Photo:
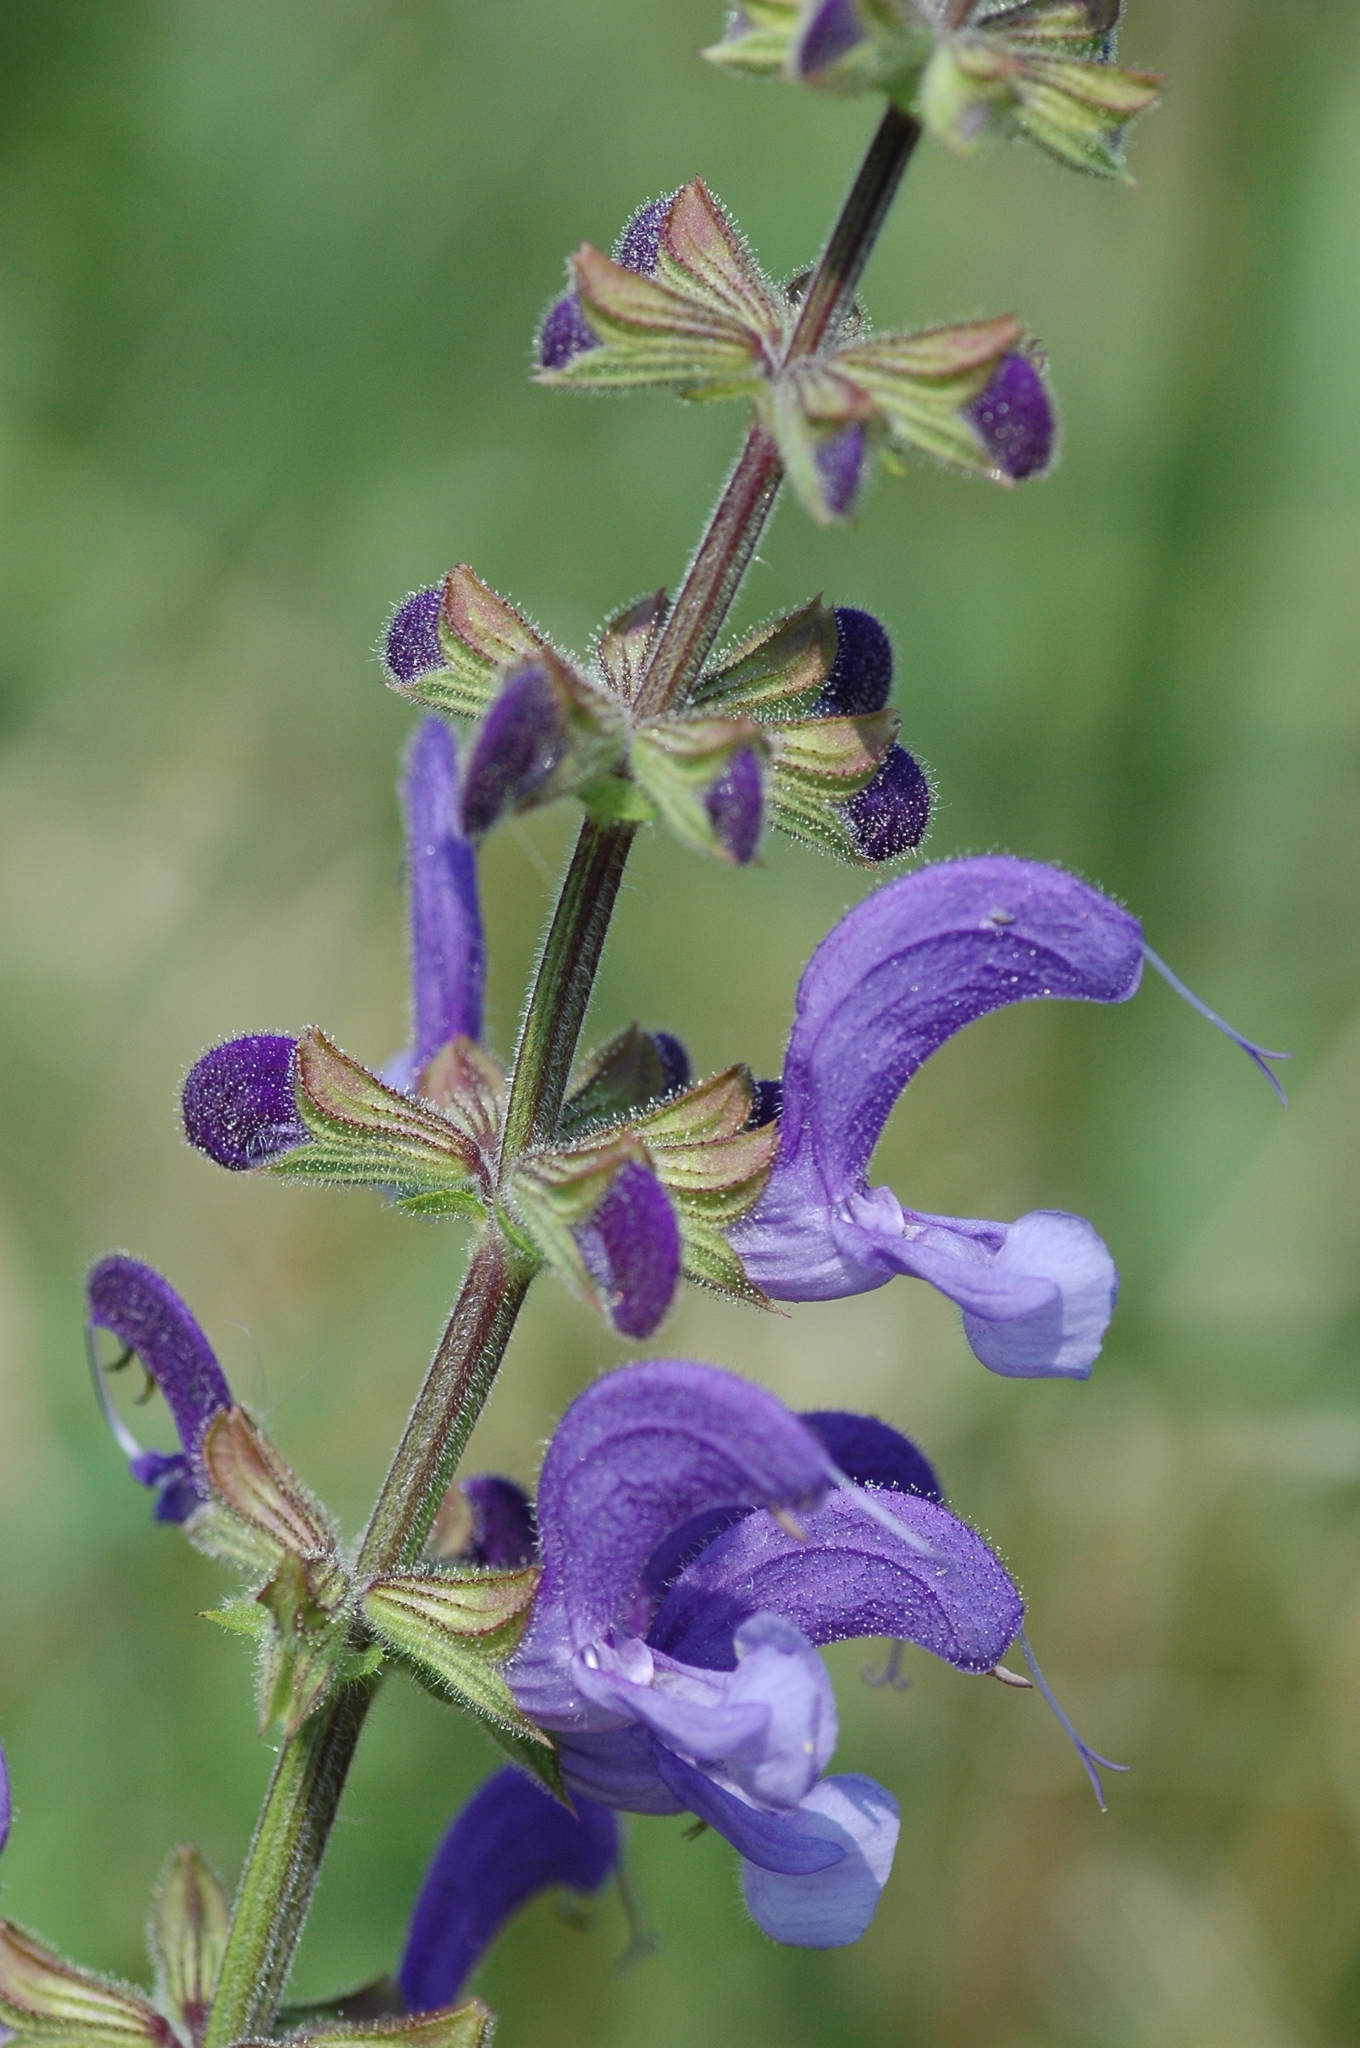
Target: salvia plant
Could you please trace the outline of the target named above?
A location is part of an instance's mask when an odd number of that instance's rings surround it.
[[[1076,1736],[1029,1652],[1021,1596],[1001,1560],[950,1507],[928,1457],[882,1420],[828,1409],[800,1415],[728,1371],[671,1357],[623,1365],[582,1390],[555,1427],[534,1501],[509,1479],[459,1470],[529,1287],[547,1270],[627,1339],[650,1339],[686,1281],[752,1306],[841,1298],[910,1275],[950,1297],[981,1365],[1009,1377],[1088,1376],[1116,1300],[1114,1262],[1091,1222],[1049,1209],[1006,1222],[924,1214],[866,1176],[891,1105],[930,1053],[979,1016],[1037,998],[1123,1003],[1151,960],[1135,915],[1067,872],[1001,853],[907,868],[929,827],[932,786],[900,735],[888,633],[869,613],[816,598],[727,645],[724,624],[784,482],[816,522],[850,519],[876,463],[900,473],[911,450],[1006,488],[1044,474],[1055,454],[1055,411],[1042,350],[1014,316],[876,334],[856,294],[911,155],[926,134],[966,158],[999,137],[1026,137],[1063,165],[1119,180],[1127,126],[1157,98],[1157,79],[1116,65],[1117,0],[747,0],[706,56],[719,70],[887,104],[817,264],[784,284],[768,277],[702,178],[638,208],[609,254],[583,244],[537,332],[535,377],[557,391],[657,390],[745,409],[741,450],[680,583],[623,604],[585,650],[564,650],[464,564],[398,605],[384,636],[386,683],[421,710],[403,770],[411,992],[409,1042],[372,1072],[317,1028],[234,1039],[204,1053],[182,1089],[188,1141],[225,1170],[368,1189],[412,1214],[472,1221],[467,1273],[362,1536],[350,1541],[227,1383],[206,1334],[165,1277],[123,1253],[100,1260],[87,1279],[90,1365],[110,1426],[156,1514],[236,1574],[212,1620],[254,1646],[259,1724],[279,1753],[233,1902],[193,1848],[171,1854],[152,1907],[150,1989],[98,1977],[0,1921],[0,2027],[39,2048],[218,2048],[279,2035],[319,2048],[402,2040],[414,2048],[473,2048],[494,2026],[466,1983],[505,1919],[544,1886],[591,1893],[620,1873],[619,1813],[693,1816],[733,1845],[748,1913],[776,1941],[816,1948],[854,1943],[868,1926],[892,1866],[899,1812],[891,1789],[833,1763],[838,1716],[819,1646],[860,1635],[919,1645],[961,1672],[1042,1690],[1103,1799],[1100,1759]],[[637,1024],[582,1058],[578,1045],[625,866],[638,833],[661,828],[697,855],[748,865],[769,827],[885,878],[824,937],[802,974],[782,1076],[696,1075],[678,1038]],[[390,1976],[306,2011],[283,2006],[287,1979],[349,1768],[376,1692],[400,1673],[474,1720],[505,1756],[439,1845]],[[507,1066],[483,1037],[478,846],[508,816],[564,799],[583,813]],[[135,1361],[167,1403],[182,1446],[172,1455],[140,1447],[110,1382]],[[0,1845],[11,1823],[8,1778],[0,1756]]]

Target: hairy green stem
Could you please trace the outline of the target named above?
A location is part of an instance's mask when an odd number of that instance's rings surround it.
[[[502,1162],[507,1167],[526,1147],[549,1140],[555,1129],[626,862],[637,828],[630,824],[601,824],[586,818],[561,887],[540,957],[518,1044],[504,1126]]]
[[[234,2041],[267,2035],[279,2006],[310,1904],[327,1842],[365,1718],[380,1681],[372,1677],[346,1687],[282,1746],[256,1827],[237,1894],[228,1943],[219,1974],[204,2048],[228,2048]]]
[[[371,1679],[344,1687],[283,1745],[240,1882],[205,2048],[267,2034],[278,2010],[362,1724],[379,1682]],[[475,1244],[463,1285],[374,1508],[357,1563],[361,1580],[414,1561],[494,1381],[535,1268],[491,1227]],[[502,1154],[503,1172],[526,1147],[552,1140],[636,826],[585,820],[563,881],[524,1016],[511,1081]],[[753,424],[676,595],[639,690],[639,709],[653,713],[684,697],[721,631],[779,491],[784,471],[774,442],[760,423]],[[849,311],[864,268],[920,133],[912,118],[891,107],[885,114],[808,286],[785,360],[815,351]]]
[[[410,1565],[419,1554],[454,1471],[487,1398],[536,1266],[511,1250],[493,1224],[474,1247],[468,1271],[376,1503],[359,1553],[357,1572],[362,1581]]]

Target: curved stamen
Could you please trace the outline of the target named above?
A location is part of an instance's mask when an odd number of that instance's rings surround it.
[[[1126,1772],[1130,1767],[1105,1758],[1092,1750],[1077,1733],[1073,1724],[1059,1703],[1043,1675],[1022,1628],[1018,1633],[1017,1639],[1036,1685],[1046,1702],[1078,1752],[1093,1788],[1101,1812],[1107,1811],[1107,1804],[1097,1766],[1118,1772]]]
[[[1267,1062],[1291,1059],[1293,1053],[1267,1050],[1251,1041],[1229,1024],[1188,988],[1160,957],[1144,941],[1143,950],[1146,960],[1187,1003],[1237,1044],[1264,1075],[1278,1096],[1282,1105],[1287,1106],[1287,1098],[1280,1082]]]
[[[143,1447],[120,1416],[114,1404],[107,1384],[106,1373],[119,1369],[134,1355],[130,1348],[113,1365],[106,1367],[100,1362],[94,1324],[88,1322],[85,1327],[86,1350],[97,1399],[107,1425],[120,1449],[130,1461],[143,1456]]]

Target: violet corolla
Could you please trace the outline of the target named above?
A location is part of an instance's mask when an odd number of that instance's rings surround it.
[[[1165,974],[1130,913],[1085,883],[1055,868],[1003,855],[939,863],[887,884],[850,912],[818,947],[802,977],[782,1080],[781,1145],[760,1203],[730,1233],[749,1278],[774,1299],[834,1299],[876,1288],[900,1273],[928,1281],[961,1307],[968,1344],[990,1370],[1012,1377],[1088,1376],[1113,1311],[1118,1277],[1108,1250],[1090,1222],[1064,1211],[1038,1209],[1010,1224],[937,1215],[904,1208],[891,1190],[866,1183],[869,1160],[897,1096],[931,1054],[966,1025],[1003,1006],[1044,997],[1117,1004],[1135,994],[1145,956]],[[1223,1026],[1259,1065],[1272,1058]]]
[[[437,1847],[416,1902],[398,1978],[407,2012],[418,2014],[454,2004],[467,1980],[505,1922],[542,1890],[559,1887],[586,1894],[597,1892],[613,1872],[619,1857],[618,1824],[612,1811],[583,1798],[571,1813],[524,1773],[510,1765],[487,1780],[454,1820]]]
[[[231,1394],[214,1353],[196,1318],[172,1286],[150,1267],[121,1253],[100,1260],[88,1274],[86,1285],[90,1363],[98,1399],[114,1436],[127,1457],[132,1476],[155,1493],[155,1520],[184,1524],[208,1498],[208,1490],[197,1460],[203,1437],[213,1417],[231,1407]],[[170,1454],[143,1449],[113,1406],[106,1383],[106,1372],[120,1369],[136,1357],[167,1402],[181,1440],[181,1451]],[[100,1364],[94,1331],[109,1331],[124,1349],[110,1367]]]
[[[626,1366],[585,1390],[563,1417],[545,1459],[537,1502],[543,1575],[528,1634],[504,1673],[522,1709],[556,1736],[563,1778],[572,1795],[643,1814],[695,1813],[741,1852],[745,1897],[755,1920],[775,1939],[811,1947],[843,1946],[865,1932],[891,1865],[899,1819],[892,1795],[861,1774],[823,1776],[838,1740],[835,1699],[816,1646],[864,1634],[916,1642],[964,1672],[991,1672],[1018,1633],[1024,1608],[1014,1584],[987,1546],[943,1507],[931,1467],[903,1437],[863,1417],[793,1415],[773,1396],[715,1368],[673,1359]]]

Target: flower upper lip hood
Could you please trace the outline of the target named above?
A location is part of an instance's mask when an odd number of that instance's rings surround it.
[[[155,1519],[179,1523],[186,1521],[208,1496],[196,1462],[204,1434],[213,1417],[231,1406],[231,1393],[208,1339],[184,1300],[154,1269],[122,1253],[98,1261],[86,1279],[91,1368],[99,1401],[135,1479],[156,1491]],[[127,1356],[137,1356],[164,1396],[180,1437],[183,1451],[171,1455],[141,1448],[112,1406],[93,1344],[93,1330],[108,1329],[125,1348]]]
[[[803,1420],[766,1392],[717,1369],[678,1359],[624,1366],[587,1389],[564,1415],[546,1457],[537,1501],[543,1573],[530,1630],[505,1672],[520,1707],[557,1735],[567,1788],[604,1804],[647,1813],[696,1812],[742,1852],[750,1910],[774,1937],[824,1947],[859,1938],[890,1866],[898,1821],[890,1795],[860,1776],[821,1778],[837,1742],[835,1699],[815,1646],[865,1632],[916,1640],[965,1671],[990,1671],[1017,1634],[1024,1609],[1012,1582],[987,1547],[939,1503],[936,1478],[914,1447],[881,1424],[832,1414]],[[835,1460],[864,1456],[876,1484],[861,1486]]]
[[[962,1307],[968,1341],[985,1364],[1003,1374],[1086,1376],[1097,1354],[1114,1302],[1117,1278],[1108,1250],[1088,1222],[1061,1211],[1035,1211],[1011,1225],[904,1211],[890,1190],[866,1185],[869,1159],[897,1096],[928,1056],[968,1023],[1010,1003],[1053,997],[1107,1003],[1126,1001],[1138,988],[1143,958],[1141,927],[1130,914],[1086,884],[1054,868],[1005,855],[938,863],[887,884],[850,912],[820,945],[802,977],[782,1081],[781,1143],[769,1183],[754,1211],[733,1230],[732,1240],[753,1280],[773,1297],[792,1300],[835,1298],[877,1287],[899,1272],[927,1279]]]

